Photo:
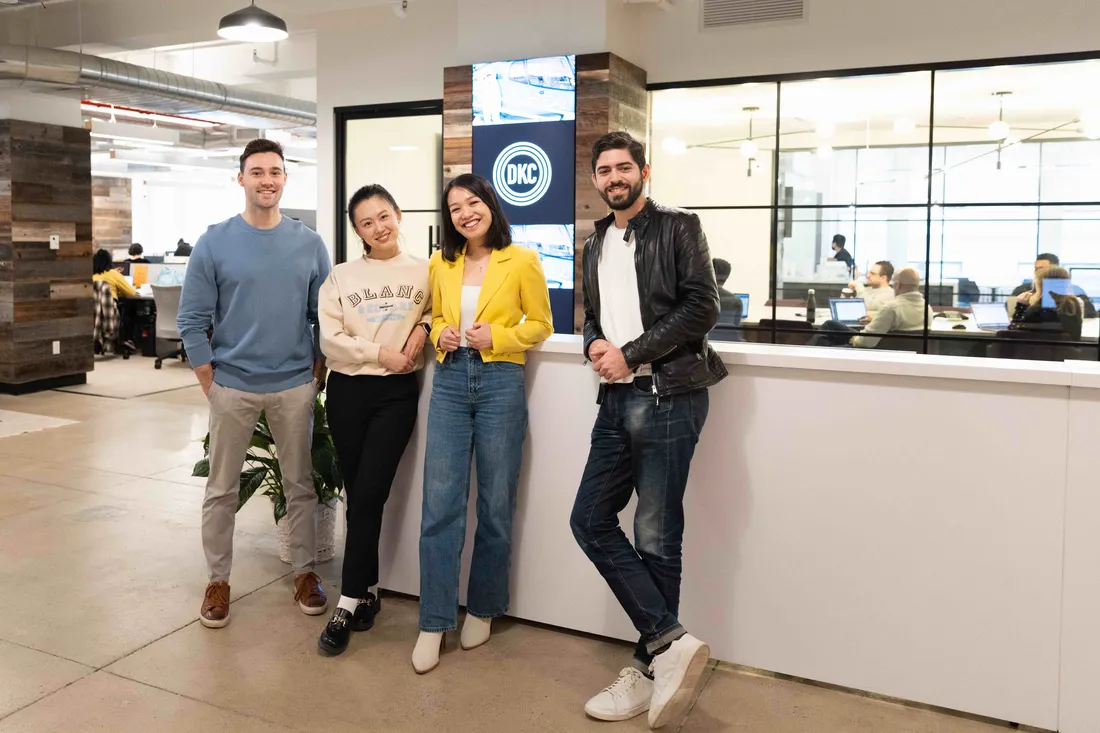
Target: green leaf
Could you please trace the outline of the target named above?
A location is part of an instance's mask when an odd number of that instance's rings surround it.
[[[210,467],[208,458],[203,458],[196,463],[193,468],[192,476],[197,477],[209,477],[209,473]]]
[[[246,470],[241,473],[238,494],[238,501],[236,511],[239,511],[245,504],[264,483],[270,470],[265,467],[259,467]]]

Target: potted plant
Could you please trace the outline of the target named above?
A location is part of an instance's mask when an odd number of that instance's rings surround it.
[[[257,492],[269,497],[272,503],[278,538],[279,558],[289,564],[289,522],[285,520],[287,504],[276,446],[265,413],[261,412],[246,454],[240,477],[237,511]],[[340,472],[336,453],[328,425],[325,405],[319,395],[314,404],[312,447],[312,479],[318,503],[316,562],[327,562],[335,556],[336,503],[343,500],[343,480]],[[208,432],[203,442],[204,458],[195,464],[192,476],[209,477],[209,463],[210,437]]]

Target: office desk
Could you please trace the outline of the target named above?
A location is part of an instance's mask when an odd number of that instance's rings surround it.
[[[993,338],[997,332],[979,329],[975,321],[968,313],[967,321],[955,321],[944,318],[931,318],[930,330],[936,338],[956,336],[962,337]],[[805,307],[776,307],[775,319],[792,321],[805,321]],[[1097,342],[1100,338],[1100,318],[1084,319],[1082,331],[1082,341]],[[758,327],[760,318],[772,319],[771,308],[753,309],[752,321],[744,321],[742,325],[748,327]],[[818,306],[815,325],[820,324],[831,317],[829,307],[822,308]],[[965,329],[954,330],[954,325],[964,325]]]
[[[156,357],[155,331],[156,317],[155,299],[151,296],[138,295],[136,296],[119,298],[117,302],[120,315],[120,333],[134,344],[143,357]]]

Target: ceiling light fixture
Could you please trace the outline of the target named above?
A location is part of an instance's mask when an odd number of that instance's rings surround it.
[[[893,129],[896,134],[904,135],[913,133],[916,129],[916,124],[911,120],[907,118],[901,118],[896,120],[894,124]]]
[[[145,111],[112,106],[99,103],[86,101],[82,103],[81,109],[89,112],[106,113],[110,111],[113,123],[115,115],[129,119],[143,120],[156,122],[157,121],[174,125],[207,129],[216,127],[218,123],[190,118]]]
[[[749,114],[749,126],[748,139],[743,142],[741,146],[741,154],[748,161],[747,170],[747,177],[752,177],[759,148],[753,139],[753,129],[754,115],[760,109],[757,107],[744,107],[743,110]]]
[[[817,148],[816,152],[817,156],[821,159],[827,159],[831,158],[833,153],[833,147],[827,144],[822,144]]]
[[[1009,91],[1001,91],[993,93],[998,99],[999,111],[998,120],[990,124],[988,129],[989,137],[996,141],[1003,141],[1008,137],[1011,131],[1010,125],[1004,121],[1004,100],[1006,96],[1010,96],[1013,93]]]
[[[246,42],[274,42],[284,40],[289,36],[285,21],[279,17],[256,6],[254,0],[250,6],[224,16],[219,23],[218,35],[228,40]]]
[[[675,155],[682,155],[686,153],[687,149],[687,145],[685,141],[672,137],[666,137],[662,142],[662,149],[667,153]]]

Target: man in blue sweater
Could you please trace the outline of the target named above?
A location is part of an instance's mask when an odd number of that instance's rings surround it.
[[[182,292],[177,324],[190,362],[210,405],[210,469],[203,506],[202,537],[210,578],[200,612],[200,623],[211,629],[228,624],[233,536],[240,472],[260,411],[266,411],[281,466],[295,573],[295,601],[306,615],[321,615],[327,610],[327,598],[313,569],[315,557],[315,514],[317,502],[312,483],[311,446],[313,407],[325,370],[316,338],[318,290],[332,268],[323,240],[305,225],[280,214],[279,204],[287,176],[281,145],[260,139],[250,142],[240,157],[239,183],[245,191],[246,205],[242,214],[210,227],[193,248]]]

